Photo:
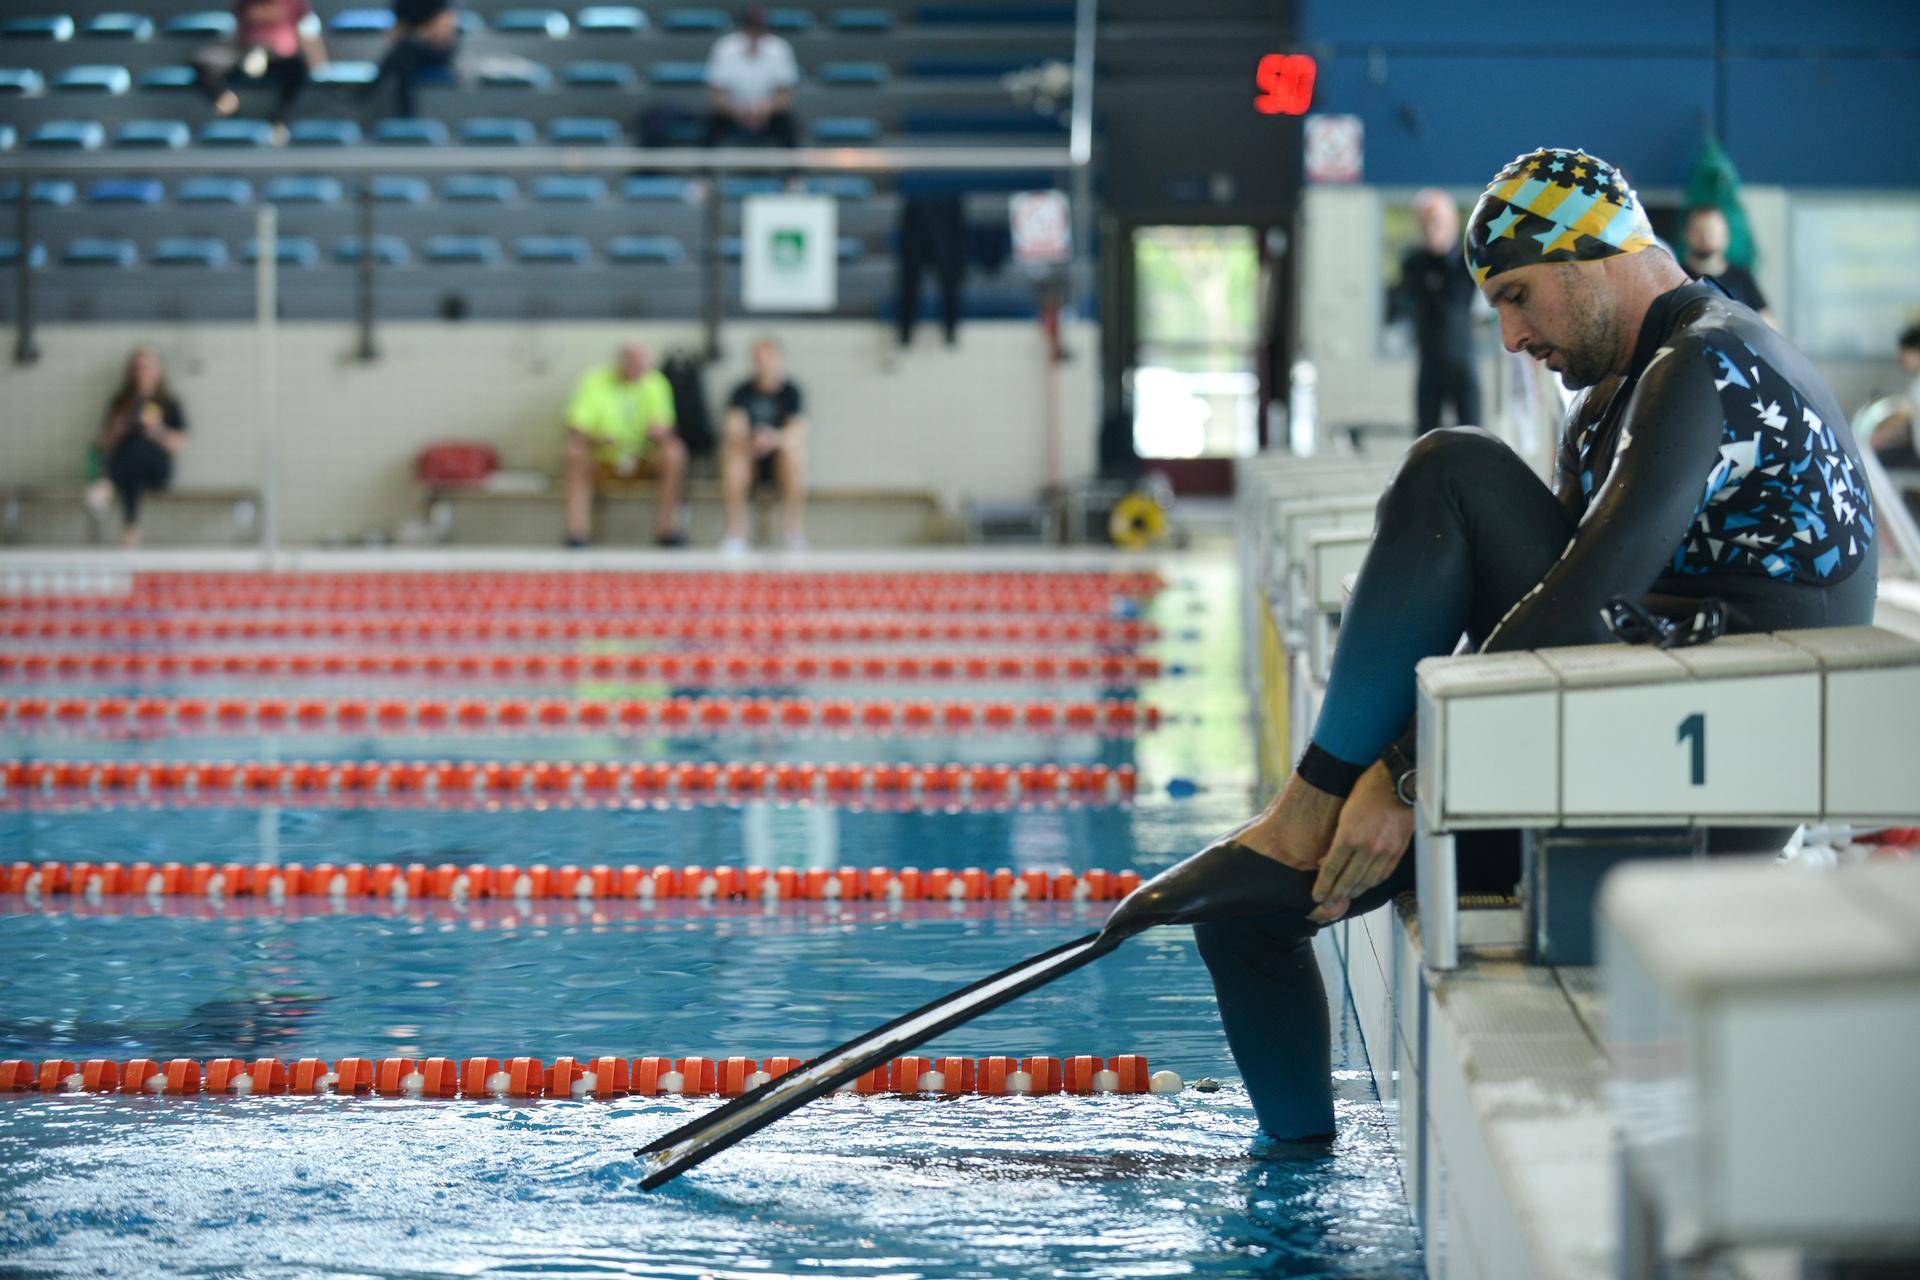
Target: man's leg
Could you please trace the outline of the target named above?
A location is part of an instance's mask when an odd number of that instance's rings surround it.
[[[304,52],[289,58],[276,58],[270,61],[266,75],[276,83],[276,99],[269,117],[270,122],[277,126],[284,126],[291,107],[309,83],[311,72]]]
[[[656,530],[657,538],[664,543],[671,543],[678,538],[677,509],[682,496],[689,454],[683,441],[675,434],[661,439],[655,459],[659,485]]]
[[[782,500],[784,537],[789,544],[796,544],[804,540],[804,510],[806,486],[806,426],[796,422],[784,428],[777,454],[777,471]]]
[[[778,145],[790,149],[798,146],[797,126],[795,117],[789,109],[770,113],[764,130],[767,137]]]
[[[1423,437],[1441,426],[1441,417],[1444,363],[1423,353],[1419,358],[1416,379],[1416,435]]]
[[[570,545],[585,545],[590,538],[593,489],[593,463],[591,443],[580,432],[569,432],[566,447],[564,471],[566,539]]]
[[[752,482],[753,462],[751,428],[731,418],[724,423],[721,462],[721,474],[727,539],[745,541],[749,533],[748,502]]]
[[[922,269],[925,261],[925,244],[924,213],[918,203],[910,200],[903,208],[899,221],[898,232],[896,297],[898,342],[902,347],[909,345],[917,320]]]

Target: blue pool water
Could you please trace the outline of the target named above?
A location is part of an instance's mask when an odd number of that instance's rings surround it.
[[[1387,1126],[1344,1004],[1335,1040],[1340,1136],[1331,1151],[1306,1154],[1260,1144],[1188,930],[1163,930],[933,1043],[929,1055],[1145,1053],[1155,1067],[1223,1081],[1220,1091],[1117,1098],[833,1098],[811,1105],[658,1192],[642,1193],[633,1149],[715,1103],[691,1098],[530,1102],[0,1095],[0,1275],[398,1276],[1410,1276],[1421,1268]],[[1104,904],[660,904],[354,904],[33,903],[0,897],[0,1057],[682,1055],[806,1056],[1019,958],[1097,927]],[[1196,672],[1140,693],[1179,715],[1125,750],[1142,768],[1143,797],[1132,805],[895,814],[821,804],[478,812],[103,807],[61,814],[30,806],[0,814],[6,858],[657,863],[1132,868],[1151,874],[1243,819],[1254,801],[1231,615],[1216,579],[1154,603],[1203,640],[1160,647]],[[1100,760],[1116,744],[1068,736],[1007,741],[1007,759]],[[849,741],[852,759],[920,758],[910,739]],[[683,745],[704,758],[757,758],[703,739]],[[45,755],[75,755],[50,738],[30,744]],[[1168,796],[1174,778],[1197,781],[1194,795]],[[803,758],[765,741],[763,758]]]

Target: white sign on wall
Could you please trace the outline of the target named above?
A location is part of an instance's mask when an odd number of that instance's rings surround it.
[[[1364,147],[1363,120],[1357,115],[1315,114],[1307,116],[1304,126],[1304,166],[1307,182],[1354,183],[1362,179]]]
[[[1070,213],[1066,195],[1057,191],[1046,190],[1015,193],[1009,203],[1013,251],[1016,261],[1027,266],[1050,266],[1066,262],[1071,258],[1072,244]]]
[[[831,197],[780,194],[748,197],[743,203],[743,245],[742,304],[747,311],[830,311],[837,303],[837,208]]]

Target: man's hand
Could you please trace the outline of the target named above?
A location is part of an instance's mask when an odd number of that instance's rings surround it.
[[[1385,765],[1378,763],[1364,773],[1342,808],[1334,836],[1320,867],[1312,895],[1320,904],[1309,917],[1321,924],[1343,916],[1353,898],[1383,882],[1397,867],[1413,835],[1414,811],[1398,800]]]
[[[647,438],[656,445],[664,445],[676,438],[676,428],[665,424],[656,424],[647,431]]]
[[[756,458],[768,456],[778,450],[782,442],[781,433],[777,428],[763,426],[755,428],[752,435],[753,450]]]

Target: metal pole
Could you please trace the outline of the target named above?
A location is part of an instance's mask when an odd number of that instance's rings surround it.
[[[277,206],[270,203],[260,205],[256,220],[256,389],[256,429],[262,441],[262,520],[261,531],[262,545],[269,561],[277,554],[279,539],[279,453],[277,399]]]
[[[34,306],[32,272],[31,182],[29,175],[22,173],[17,197],[17,227],[18,257],[16,265],[17,279],[17,335],[14,357],[17,364],[31,364],[37,361],[39,354],[35,338]]]
[[[1073,208],[1074,266],[1067,310],[1078,314],[1091,299],[1095,270],[1092,255],[1092,192],[1091,183],[1093,84],[1096,47],[1097,0],[1077,0],[1076,7],[1072,99],[1068,154],[1073,167],[1071,177],[1071,199]]]
[[[371,362],[380,358],[375,336],[376,303],[375,298],[376,257],[374,242],[375,204],[371,175],[362,175],[360,190],[359,233],[361,252],[357,268],[357,316],[358,338],[356,357],[363,362]]]
[[[702,202],[703,228],[703,294],[702,298],[705,359],[710,362],[720,357],[720,329],[723,301],[722,295],[723,281],[720,247],[722,228],[719,174],[711,171],[706,174]]]

